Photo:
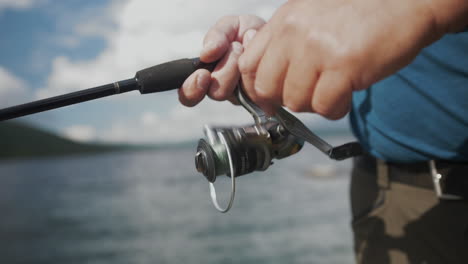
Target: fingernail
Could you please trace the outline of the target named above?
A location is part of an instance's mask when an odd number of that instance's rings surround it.
[[[207,90],[210,82],[210,79],[205,76],[204,78],[202,75],[198,75],[197,78],[197,86],[198,88],[203,90]]]
[[[241,43],[237,42],[233,42],[232,45],[232,50],[235,54],[239,55],[242,54],[243,50],[243,47]]]
[[[257,30],[253,29],[251,29],[247,31],[244,35],[244,37],[243,42],[245,46],[248,45],[249,42],[253,39],[257,32]]]

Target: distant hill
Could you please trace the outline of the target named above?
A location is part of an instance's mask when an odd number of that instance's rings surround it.
[[[70,140],[34,126],[16,121],[8,121],[4,122],[0,122],[0,159],[52,156],[57,156],[77,154],[85,154],[114,151],[135,150],[157,150],[180,148],[185,148],[196,149],[197,140],[195,139],[179,142],[152,144],[142,144],[138,145],[132,144],[115,144],[93,143],[82,143]],[[342,136],[352,136],[348,129],[341,127],[315,127],[312,125],[307,127],[312,129],[314,133],[326,139],[331,137]]]
[[[74,154],[92,153],[112,151],[123,150],[131,148],[131,146],[121,145],[92,144],[76,142],[56,135],[41,129],[22,123],[11,121],[0,122],[0,159],[10,158],[27,157],[50,156]]]

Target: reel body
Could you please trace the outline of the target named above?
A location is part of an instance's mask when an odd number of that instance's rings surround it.
[[[198,144],[195,162],[197,170],[205,176],[209,182],[215,182],[217,176],[224,175],[231,177],[227,152],[231,150],[235,173],[235,177],[245,175],[254,171],[263,171],[273,164],[272,160],[284,158],[296,153],[302,148],[304,141],[295,137],[285,130],[279,122],[271,120],[265,123],[241,127],[215,127],[205,126],[204,131],[207,140],[201,138]],[[221,137],[226,138],[226,145],[221,141]]]
[[[235,193],[235,178],[256,171],[266,171],[273,163],[273,159],[281,159],[292,155],[300,151],[305,141],[313,145],[332,159],[341,160],[362,154],[362,149],[359,143],[353,142],[336,147],[332,146],[313,133],[298,119],[283,108],[279,106],[275,116],[268,116],[244,94],[241,81],[234,92],[238,101],[252,116],[255,123],[251,125],[239,127],[216,127],[204,126],[204,133],[207,139],[200,139],[195,157],[195,164],[197,171],[203,174],[209,182],[210,192],[213,204],[218,211],[225,213],[231,208]],[[217,176],[225,175],[231,178],[231,193],[228,205],[223,209],[218,203],[214,184]]]

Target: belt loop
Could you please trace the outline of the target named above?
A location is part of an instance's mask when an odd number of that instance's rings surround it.
[[[384,161],[380,159],[376,159],[377,171],[377,185],[382,189],[388,189],[390,185],[389,176],[389,168],[385,161]]]

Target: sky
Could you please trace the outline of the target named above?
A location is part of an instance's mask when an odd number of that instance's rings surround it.
[[[213,24],[224,15],[239,14],[254,14],[268,20],[277,8],[286,1],[270,0],[178,0],[163,1],[157,0],[97,0],[91,1],[71,0],[0,0],[0,108],[114,82],[132,77],[138,70],[174,59],[197,57],[200,52],[204,35]],[[153,143],[185,141],[202,137],[202,129],[205,124],[218,125],[241,125],[254,122],[248,113],[240,107],[224,102],[217,102],[207,99],[196,107],[188,108],[179,104],[176,90],[162,93],[142,95],[137,92],[127,93],[33,115],[20,119],[75,140],[90,141],[141,143]],[[347,127],[347,120],[328,121],[314,114],[300,114],[299,116],[312,130],[316,127]]]

